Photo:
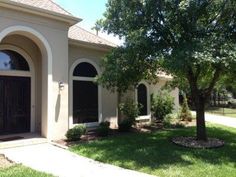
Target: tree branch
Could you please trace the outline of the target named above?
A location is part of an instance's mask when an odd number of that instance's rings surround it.
[[[216,83],[219,78],[221,73],[221,69],[220,66],[217,66],[212,79],[209,85],[209,87],[204,90],[204,96],[207,97],[211,94],[211,92],[213,89]]]

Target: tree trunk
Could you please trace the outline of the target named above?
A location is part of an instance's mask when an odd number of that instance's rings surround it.
[[[199,96],[196,99],[195,103],[196,105],[196,112],[197,128],[197,140],[202,140],[206,141],[207,139],[206,129],[205,122],[205,102],[204,98],[203,98]]]
[[[121,120],[121,112],[119,107],[121,102],[121,96],[122,96],[121,92],[117,92],[117,112],[118,122],[118,126]]]

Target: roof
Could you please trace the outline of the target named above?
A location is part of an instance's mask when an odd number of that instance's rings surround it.
[[[70,39],[77,40],[90,43],[105,45],[115,47],[117,46],[111,42],[108,41],[94,34],[89,32],[82,28],[76,25],[75,25],[71,27],[70,27],[68,35]]]
[[[108,46],[115,47],[116,45],[94,34],[89,32],[82,28],[76,25],[75,25],[71,27],[70,27],[69,31],[68,36],[70,39],[84,42],[89,43],[91,43],[99,45],[103,45]],[[52,12],[68,16],[73,17],[75,17],[73,15],[57,4],[52,0],[11,0],[9,1],[25,5],[30,6],[37,8],[46,10]]]
[[[61,14],[70,16],[74,16],[73,15],[54,2],[51,0],[10,0],[10,1],[23,4],[39,8],[50,11]]]

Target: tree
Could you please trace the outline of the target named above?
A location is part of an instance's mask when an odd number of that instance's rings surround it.
[[[133,74],[133,67],[139,68],[146,61],[158,61],[160,65],[166,72],[170,72],[175,78],[180,78],[186,82],[190,88],[191,96],[196,108],[197,118],[197,140],[207,140],[205,121],[205,106],[215,85],[221,76],[231,74],[235,70],[236,50],[235,42],[236,42],[236,0],[118,0],[108,0],[107,7],[104,18],[101,23],[103,30],[125,38],[125,45],[112,52],[123,51],[120,55],[124,62],[135,61],[135,66],[126,66],[126,73]],[[139,72],[135,72],[137,80],[145,77],[142,70]],[[145,65],[147,71],[150,67],[152,72],[156,72],[151,65]]]
[[[135,58],[131,57],[135,54],[131,53],[135,50],[131,50],[128,52],[129,49],[124,49],[123,47],[119,47],[115,49],[109,54],[104,58],[101,64],[102,68],[106,68],[105,69],[102,73],[102,74],[97,80],[99,84],[113,92],[117,92],[118,96],[117,95],[117,100],[118,106],[120,105],[121,101],[121,97],[123,93],[130,89],[134,89],[143,78],[154,81],[157,80],[156,74],[158,74],[154,72],[158,66],[157,62],[153,60],[144,60],[140,59],[145,56],[140,56],[141,58],[135,57],[137,58]],[[118,122],[120,121],[121,115],[119,107],[118,110]]]

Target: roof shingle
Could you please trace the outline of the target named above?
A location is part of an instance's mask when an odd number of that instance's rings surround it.
[[[9,0],[17,3],[19,3],[35,7],[43,9],[65,15],[72,16],[72,14],[71,14],[67,11],[51,0]]]
[[[76,25],[75,25],[71,27],[70,27],[69,31],[68,36],[70,39],[77,40],[85,42],[97,44],[106,45],[114,47],[117,46],[111,42],[108,41],[94,34],[89,32],[82,28]]]

